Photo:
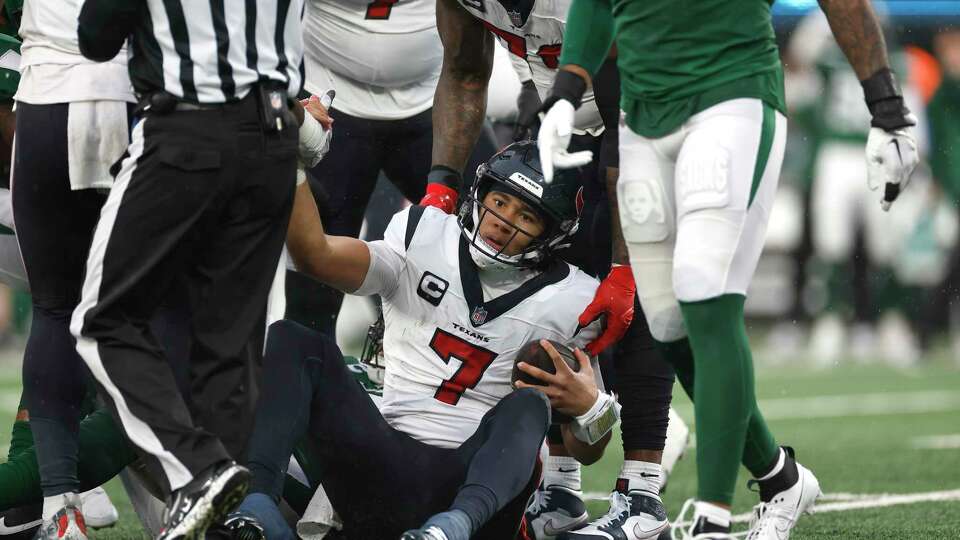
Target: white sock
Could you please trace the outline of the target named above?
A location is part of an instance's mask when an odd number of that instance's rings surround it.
[[[618,478],[625,479],[628,483],[626,487],[627,490],[642,490],[659,497],[660,487],[664,477],[662,466],[657,463],[633,460],[625,460]]]
[[[44,497],[43,502],[42,519],[47,521],[52,520],[56,513],[66,506],[73,506],[81,510],[81,500],[78,494],[74,492],[69,492],[48,497]]]
[[[762,477],[757,479],[758,480],[762,481],[770,479],[777,475],[783,468],[785,463],[785,452],[781,447],[779,450],[779,456],[776,464],[771,471]]]
[[[725,508],[706,502],[696,501],[695,506],[695,515],[706,517],[712,523],[726,528],[730,528],[731,517],[731,513],[730,509]]]
[[[581,491],[581,465],[577,460],[571,457],[563,456],[549,456],[544,463],[544,486],[558,485],[574,491]]]

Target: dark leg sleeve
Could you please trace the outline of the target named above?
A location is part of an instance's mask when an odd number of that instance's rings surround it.
[[[432,108],[410,118],[395,122],[390,129],[389,137],[391,144],[385,156],[383,168],[390,181],[397,187],[407,200],[414,204],[418,203],[425,193],[427,175],[431,166],[432,152]]]
[[[623,339],[616,346],[614,352],[615,386],[622,409],[621,426],[624,451],[637,450],[663,450],[665,442],[669,411],[675,377],[673,366],[663,359],[650,332],[638,301],[635,298],[635,315],[632,323]]]
[[[476,432],[457,451],[467,467],[467,475],[450,508],[464,511],[472,519],[474,530],[478,530],[511,501],[522,493],[531,480],[550,421],[549,402],[541,392],[530,389],[515,390],[486,414]],[[513,527],[520,526],[518,518]]]
[[[307,357],[323,354],[323,349],[316,346],[309,330],[291,321],[283,320],[272,324],[268,332],[260,397],[258,401],[253,432],[248,447],[248,466],[253,476],[250,486],[250,493],[264,493],[278,500],[283,490],[284,477],[294,446],[306,434],[313,390],[306,362]]]
[[[67,104],[33,105],[22,103],[18,105],[17,130],[18,134],[13,177],[13,207],[21,253],[31,286],[33,301],[32,327],[25,350],[23,366],[24,403],[29,411],[44,493],[50,496],[77,490],[77,442],[81,403],[86,389],[86,368],[77,353],[69,328],[71,315],[79,299],[87,254],[104,196],[92,190],[71,191],[67,160]]]

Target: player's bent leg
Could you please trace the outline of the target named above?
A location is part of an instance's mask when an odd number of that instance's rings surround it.
[[[466,540],[473,537],[490,540],[513,537],[519,528],[523,517],[525,503],[536,487],[536,480],[532,480],[541,446],[549,426],[550,408],[547,398],[537,390],[519,389],[506,396],[484,416],[476,432],[456,450],[456,456],[466,469],[466,477],[456,494],[448,510],[430,517],[420,529],[406,532],[402,538],[413,540],[417,539]],[[510,505],[519,495],[523,500],[522,504]]]

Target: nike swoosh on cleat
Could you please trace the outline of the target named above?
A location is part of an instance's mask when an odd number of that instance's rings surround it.
[[[544,523],[543,531],[546,536],[557,536],[575,527],[584,521],[588,514],[584,513],[569,524],[566,527],[554,528],[553,523],[554,523],[553,519],[547,519]]]
[[[661,526],[650,530],[645,530],[641,528],[639,523],[635,523],[633,532],[635,536],[642,538],[646,537],[650,537],[656,534],[657,535],[668,527],[669,523],[666,519]]]
[[[659,477],[659,474],[649,474],[641,472],[640,475],[640,476],[644,478]]]
[[[568,469],[558,468],[558,472],[564,473],[575,472],[577,471],[577,468]]]
[[[5,524],[6,516],[0,518],[0,536],[11,535],[22,532],[42,524],[42,519],[29,522],[24,524],[8,526]]]

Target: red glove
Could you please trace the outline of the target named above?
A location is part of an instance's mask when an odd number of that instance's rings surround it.
[[[448,214],[452,214],[455,212],[458,198],[458,194],[457,190],[443,184],[437,183],[428,183],[426,189],[426,193],[419,203],[420,206],[431,206],[439,209]]]
[[[634,300],[636,289],[631,267],[627,265],[615,265],[607,276],[600,284],[591,303],[580,316],[578,323],[581,327],[585,327],[602,316],[606,315],[606,324],[602,334],[586,346],[586,352],[593,357],[621,339],[631,324],[634,314]]]

